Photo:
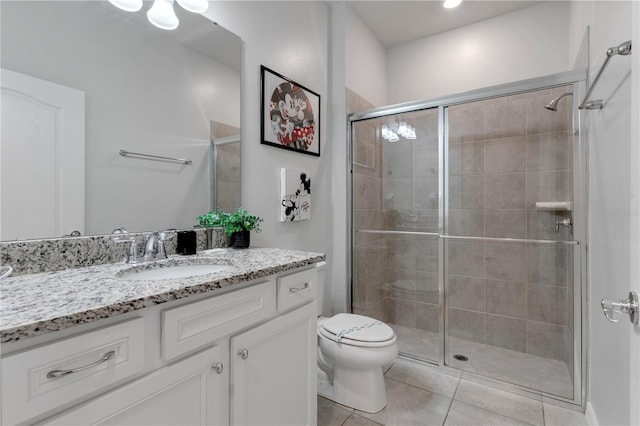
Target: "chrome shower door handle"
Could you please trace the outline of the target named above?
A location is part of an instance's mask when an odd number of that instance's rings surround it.
[[[638,296],[636,292],[630,292],[627,299],[621,299],[617,301],[604,299],[601,300],[601,306],[607,320],[613,323],[618,323],[621,319],[623,314],[629,315],[630,322],[635,325],[639,324],[640,314],[640,306]]]

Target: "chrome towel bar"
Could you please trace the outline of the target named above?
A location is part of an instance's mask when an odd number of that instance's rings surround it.
[[[377,230],[359,229],[355,232],[361,233],[399,235],[413,235],[437,237],[443,239],[459,240],[484,241],[490,242],[521,243],[550,244],[553,245],[579,245],[581,242],[574,240],[548,240],[532,239],[510,238],[484,237],[450,235],[446,235],[429,232],[411,232],[403,231]]]
[[[622,56],[630,55],[632,46],[631,40],[619,44],[618,46],[607,49],[605,60],[597,74],[593,82],[588,90],[583,102],[579,105],[578,109],[602,109],[604,106],[604,99],[589,100],[591,94],[598,82],[611,57],[618,55],[624,55]]]
[[[160,156],[148,154],[138,153],[128,151],[124,150],[119,150],[119,154],[124,157],[130,156],[139,157],[158,160],[176,162],[188,165],[192,165],[192,160],[179,158]]]

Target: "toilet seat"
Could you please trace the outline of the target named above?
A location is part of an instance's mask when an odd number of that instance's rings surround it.
[[[383,347],[393,345],[396,341],[396,337],[394,331],[387,325],[379,321],[369,317],[355,314],[346,314],[342,313],[334,316],[319,323],[318,331],[320,335],[337,343],[363,347]]]

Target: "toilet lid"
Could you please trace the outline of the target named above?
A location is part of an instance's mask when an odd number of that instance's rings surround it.
[[[396,337],[392,328],[382,322],[372,318],[360,315],[343,313],[336,315],[322,323],[322,328],[334,336],[336,340],[343,338],[355,341],[368,342],[386,342]]]

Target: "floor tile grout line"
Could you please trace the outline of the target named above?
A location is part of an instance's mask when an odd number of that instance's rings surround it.
[[[442,425],[444,426],[445,425],[450,412],[453,404],[455,400],[455,396],[457,392],[461,382],[462,378],[460,378],[462,377],[458,378],[458,382],[456,386],[456,388],[451,398],[451,399],[447,412],[444,417]]]
[[[531,401],[540,402],[541,409],[542,413],[542,425],[536,425],[532,423],[518,419],[509,415],[500,413],[486,408],[475,404],[477,403],[459,399],[454,399],[460,386],[458,386],[454,395],[453,400],[478,408],[491,413],[499,415],[503,417],[518,421],[518,422],[526,424],[533,426],[545,426],[544,413],[544,407],[542,401],[537,401],[521,395],[515,394],[510,395],[519,396],[531,400]],[[501,389],[494,388],[474,382],[469,382],[483,386],[488,387],[492,389],[500,390]],[[508,393],[510,392],[504,391]]]
[[[454,400],[460,403],[468,405],[473,407],[505,418],[516,421],[520,423],[525,424],[531,426],[544,426],[542,425],[536,425],[507,415],[496,412],[483,407],[478,406],[466,401],[458,400]]]
[[[355,416],[360,417],[376,425],[384,426],[386,425],[377,422],[367,417],[357,414],[354,410],[347,419],[343,422],[341,426],[344,426],[349,419]]]
[[[431,393],[448,399],[452,399],[453,401],[453,396],[448,396],[433,390],[427,389],[414,384],[408,383],[396,378],[390,377],[384,377],[396,382],[401,383],[407,386],[418,389],[422,391]],[[457,386],[456,384],[456,390],[457,388],[458,384]],[[455,390],[454,393],[455,395]]]

